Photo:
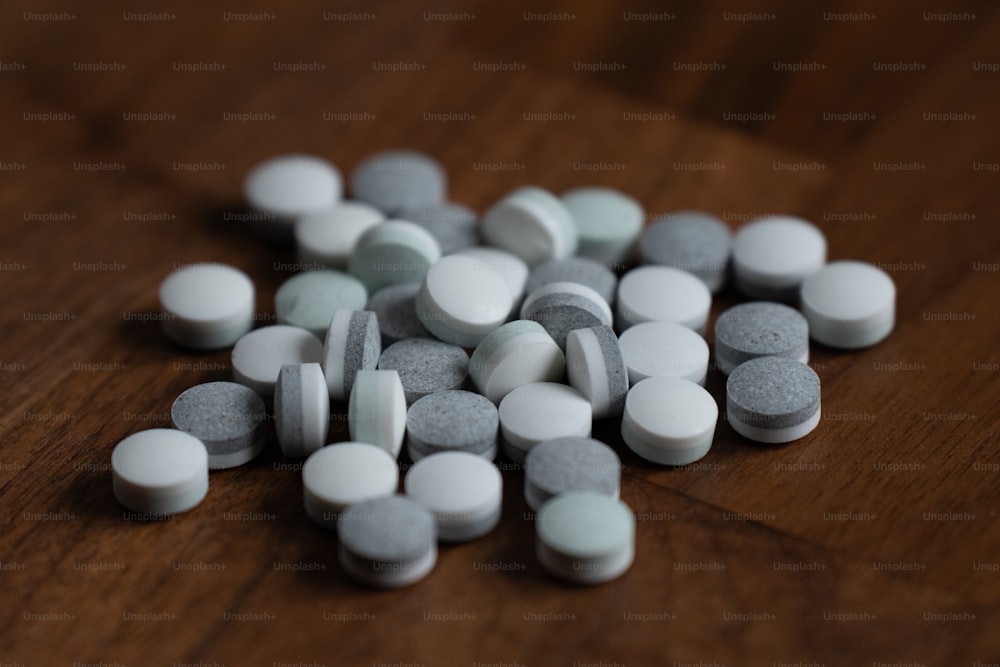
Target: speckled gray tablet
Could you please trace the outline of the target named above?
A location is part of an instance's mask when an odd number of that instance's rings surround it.
[[[392,344],[383,351],[378,363],[379,370],[397,370],[408,405],[412,405],[416,400],[433,392],[461,388],[468,374],[469,357],[461,347],[428,338],[411,338]]]
[[[820,380],[814,371],[804,363],[783,357],[759,357],[737,366],[729,376],[726,387],[727,417],[734,430],[752,440],[765,443],[784,443],[803,437],[813,430],[820,421]]]
[[[439,202],[412,208],[403,208],[395,214],[398,218],[416,223],[424,228],[436,238],[441,248],[442,254],[447,255],[466,248],[478,246],[479,241],[478,218],[474,211],[465,205],[453,202]]]
[[[737,366],[751,359],[764,356],[778,356],[792,358],[804,363],[809,360],[808,327],[806,319],[797,310],[782,304],[771,302],[749,302],[732,307],[720,314],[715,323],[715,352],[716,362],[721,372],[727,375]]]
[[[208,452],[208,464],[210,469],[223,469],[238,466],[251,460],[261,452],[265,445],[265,427],[266,413],[264,401],[255,391],[239,383],[221,381],[201,384],[187,389],[176,398],[171,409],[171,420],[174,428],[189,433],[203,442]]]
[[[529,294],[541,286],[556,282],[572,282],[582,284],[594,290],[609,304],[613,304],[617,283],[617,277],[606,265],[592,259],[581,257],[570,257],[558,259],[551,259],[534,266],[531,270],[525,288]]]
[[[567,373],[569,384],[586,397],[591,403],[594,418],[600,419],[611,416],[621,416],[630,383],[627,369],[618,338],[611,327],[602,325],[568,332],[565,352]]]
[[[342,272],[330,270],[318,270],[295,274],[286,280],[275,292],[275,312],[278,323],[301,327],[309,331],[321,339],[324,337],[334,312],[339,309],[360,309],[364,307],[368,297],[365,286],[354,277]]]
[[[728,226],[717,217],[704,212],[692,211],[680,211],[657,218],[646,228],[640,238],[639,249],[642,263],[670,266],[688,271],[701,279],[712,292],[717,292],[724,285],[732,248],[732,234]]]
[[[337,526],[339,542],[339,563],[348,574],[361,582],[381,588],[392,588],[404,586],[417,582],[431,571],[436,561],[437,549],[435,519],[432,513],[420,504],[404,496],[394,495],[360,502],[350,506],[339,515]]]
[[[525,458],[524,496],[531,510],[537,511],[550,498],[569,491],[591,491],[618,498],[619,494],[621,471],[621,460],[611,447],[593,438],[565,437],[542,442],[530,449]]]
[[[351,175],[350,183],[353,196],[357,199],[370,203],[389,213],[394,213],[405,208],[411,209],[444,202],[447,196],[447,176],[441,164],[426,154],[410,150],[388,150],[374,154],[356,166]]]
[[[320,363],[282,365],[279,373],[274,396],[274,410],[276,431],[280,447],[285,457],[304,457],[321,448],[327,441],[330,416],[330,398]]]
[[[375,369],[381,352],[381,337],[376,314],[370,311],[352,310],[339,310],[334,313],[325,337],[323,369],[331,400],[343,401],[349,397],[357,372],[364,369],[371,370]]]
[[[535,321],[543,326],[560,348],[565,349],[567,335],[572,330],[603,325],[608,326],[612,324],[611,310],[607,303],[597,292],[582,284],[569,282],[554,282],[543,286],[530,293],[523,304],[520,315],[521,319]]]
[[[421,286],[419,283],[388,286],[379,290],[370,297],[365,309],[375,313],[378,321],[383,347],[387,347],[398,341],[410,338],[431,336],[420,320],[415,308],[415,300]]]
[[[415,462],[428,455],[446,451],[462,451],[478,455],[489,460],[494,459],[497,454],[499,422],[497,407],[486,396],[463,390],[446,390],[429,394],[415,401],[408,410],[406,424],[408,451],[411,459]]]

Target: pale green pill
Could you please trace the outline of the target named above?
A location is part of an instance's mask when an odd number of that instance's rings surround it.
[[[349,263],[349,272],[363,283],[370,293],[391,285],[421,282],[429,269],[441,256],[440,246],[435,238],[422,227],[412,222],[400,220],[390,220],[371,227],[359,239]]]
[[[645,212],[636,200],[614,189],[603,187],[581,187],[562,193],[562,202],[569,211],[578,233],[577,255],[608,264],[621,264],[629,258],[643,227]]]
[[[348,409],[348,423],[350,436],[352,441],[369,443],[385,450],[394,458],[398,457],[402,444],[405,432],[407,409],[404,391],[398,372],[394,370],[359,370],[350,393]]]
[[[362,310],[368,300],[368,293],[364,285],[354,277],[338,271],[321,270],[301,273],[292,276],[279,287],[275,295],[275,306],[277,322],[306,329],[321,339],[325,336],[334,314],[338,310]]]

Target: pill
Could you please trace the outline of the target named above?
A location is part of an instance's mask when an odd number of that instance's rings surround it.
[[[404,438],[407,406],[399,374],[394,370],[359,370],[349,396],[348,409],[348,424],[350,436],[353,441],[369,443],[381,447],[391,454],[394,458],[398,457]]]
[[[525,288],[529,273],[529,267],[523,260],[511,253],[501,249],[484,246],[478,246],[459,251],[457,254],[476,258],[491,266],[502,276],[511,292],[514,305],[512,312],[517,309],[525,292]]]
[[[342,272],[330,270],[318,270],[299,273],[287,279],[277,290],[275,296],[276,317],[279,324],[286,324],[300,327],[309,331],[321,339],[325,336],[335,310],[344,309],[356,310],[364,307],[368,298],[367,290],[361,282],[352,276]]]
[[[285,364],[280,370],[274,393],[274,413],[278,442],[285,457],[306,457],[326,444],[329,428],[330,412],[330,400],[325,378],[319,363]]]
[[[816,427],[820,420],[820,379],[807,364],[783,357],[758,357],[736,367],[729,376],[726,385],[727,418],[734,429],[746,438],[763,443],[785,443],[804,437]]]
[[[328,268],[346,271],[349,259],[361,235],[371,227],[385,219],[384,212],[366,203],[353,201],[343,201],[329,208],[311,212],[299,217],[294,224],[294,233],[299,264],[312,268]]]
[[[330,398],[336,401],[346,400],[350,394],[358,370],[373,370],[377,368],[378,360],[382,350],[378,318],[375,313],[369,310],[337,310],[332,318],[324,340],[323,355],[323,370]]]
[[[416,296],[420,289],[420,283],[409,283],[384,287],[371,295],[365,309],[376,313],[383,347],[405,339],[416,337],[426,337],[430,334],[421,322],[416,312],[415,303]]]
[[[479,456],[465,452],[437,452],[415,463],[406,474],[404,484],[405,494],[430,510],[434,516],[438,540],[449,542],[462,542],[472,540],[482,536],[494,529],[500,521],[502,502],[502,478],[499,470],[493,463]]]
[[[215,263],[203,263],[179,268],[168,275],[159,286],[159,300],[165,316],[162,322],[164,332],[172,341],[187,347],[206,350],[223,348],[232,345],[252,328],[255,308],[255,289],[252,281],[245,273],[233,267]]]
[[[484,338],[474,351],[469,363],[469,375],[477,389],[494,403],[499,403],[513,388],[536,382],[557,381],[562,378],[565,370],[565,357],[563,352],[541,324],[528,320],[515,320],[500,327]]]
[[[568,332],[565,352],[568,383],[590,401],[594,419],[621,415],[629,385],[629,377],[618,339],[610,327],[602,326],[578,329]]]
[[[435,566],[437,555],[435,520],[431,512],[415,501],[400,494],[363,501],[350,506],[341,513],[337,526],[339,542],[339,561],[343,570],[358,581],[379,588],[397,588],[415,583],[425,577]]]
[[[894,327],[895,313],[895,288],[892,278],[884,271],[870,264],[857,261],[839,261],[828,264],[803,282],[801,289],[801,308],[808,322],[811,335],[818,342],[836,348],[853,349],[871,346],[886,338]]]
[[[550,382],[537,382],[516,387],[501,400],[498,410],[501,434],[501,441],[504,452],[510,459],[518,463],[523,463],[524,457],[531,448],[542,441],[571,436],[589,437],[591,433],[592,414],[589,401],[574,389],[566,385]]]
[[[565,348],[567,334],[575,329],[612,324],[612,311],[606,301],[594,290],[582,284],[570,282],[555,282],[539,287],[528,295],[521,307],[521,319],[536,321],[541,324],[561,348]]]
[[[415,300],[415,308],[424,327],[442,341],[464,347],[476,347],[485,336],[505,322],[513,306],[513,301],[509,288],[501,275],[485,262],[468,256],[453,255],[442,257],[429,268]]]
[[[308,516],[319,525],[331,529],[335,529],[338,515],[350,505],[377,497],[390,496],[396,492],[399,479],[399,469],[396,460],[385,450],[372,444],[355,442],[342,442],[320,448],[309,455],[302,467],[303,493],[304,507]]]
[[[547,190],[533,186],[524,186],[515,190],[487,211],[481,223],[481,233],[488,244],[511,252],[529,265],[533,265],[548,259],[571,256],[575,252],[578,239],[576,229],[569,212],[561,201]]]
[[[711,394],[702,387],[690,381],[673,377],[651,377],[637,383],[627,395],[621,428],[622,438],[629,448],[644,459],[657,463],[677,466],[689,464],[704,457],[711,447],[718,418],[718,407]]]
[[[123,439],[116,445],[112,453],[113,492],[117,500],[129,510],[155,518],[187,511],[199,504],[208,492],[208,453],[203,443],[193,435],[179,430],[158,428],[138,432]]]
[[[612,498],[618,498],[619,494],[621,471],[621,462],[617,454],[607,445],[591,438],[566,437],[541,442],[530,450],[525,458],[524,497],[529,507],[537,512],[543,504],[554,496],[573,491],[589,491],[606,495]]]
[[[573,491],[554,497],[541,507],[536,518],[536,555],[542,567],[553,576],[574,583],[591,585],[610,581],[625,573],[634,561],[635,516],[629,507],[622,501],[603,494],[584,491]]]
[[[185,390],[175,400],[171,408],[171,420],[174,428],[191,434],[203,443],[208,453],[208,464],[210,469],[222,469],[236,467],[252,460],[263,450],[265,443],[266,408],[264,402],[256,392],[242,384],[221,381],[200,384]]]
[[[633,385],[646,378],[663,376],[682,378],[704,386],[707,373],[709,358],[709,348],[704,339],[691,329],[672,322],[645,322],[631,327],[620,335],[619,342],[630,381]]]
[[[441,257],[440,247],[432,235],[414,223],[401,220],[388,220],[370,228],[359,238],[349,262],[349,272],[363,283],[371,294],[388,285],[421,282],[429,267]]]
[[[343,192],[343,181],[339,170],[327,160],[316,156],[303,154],[286,154],[267,159],[254,166],[246,176],[243,185],[244,196],[251,209],[262,217],[253,219],[262,230],[279,235],[283,239],[291,239],[295,219],[302,215],[331,207],[341,199]]]
[[[603,187],[582,187],[563,192],[561,199],[568,210],[578,232],[578,247],[575,254],[604,263],[620,265],[628,260],[642,228],[646,213],[636,200],[614,189]]]
[[[548,260],[536,265],[531,269],[525,289],[529,294],[541,286],[556,282],[573,282],[582,284],[590,288],[599,294],[606,303],[613,303],[617,284],[617,277],[606,265],[591,259],[580,257],[568,257],[557,259]]]
[[[711,292],[718,292],[725,283],[732,247],[732,235],[728,226],[714,215],[697,211],[678,211],[658,218],[645,228],[639,241],[640,260],[645,264],[670,266],[687,271],[702,280]]]
[[[309,332],[298,327],[283,325],[272,325],[251,331],[238,340],[231,353],[231,363],[235,381],[254,390],[267,401],[273,396],[275,384],[282,366],[288,364],[319,363],[323,357],[323,346],[319,339]]]
[[[355,198],[369,203],[388,213],[393,213],[405,208],[414,208],[444,202],[447,196],[447,176],[444,169],[436,160],[425,154],[410,150],[387,150],[373,155],[357,165],[351,175],[351,192]]]
[[[648,321],[664,321],[675,322],[700,333],[704,332],[711,304],[711,293],[704,283],[692,274],[674,267],[647,265],[630,270],[619,281],[616,305],[618,329],[624,330],[633,325]]]
[[[735,234],[733,242],[733,276],[736,287],[746,295],[752,298],[785,302],[793,302],[799,297],[799,289],[803,280],[823,267],[826,260],[826,241],[824,235],[816,226],[805,220],[791,216],[772,216],[753,221],[740,227]]]
[[[416,223],[433,235],[439,244],[443,255],[448,255],[466,248],[477,246],[479,242],[478,218],[475,212],[467,206],[453,202],[439,202],[412,208],[403,208],[396,214],[398,218]]]
[[[415,462],[431,454],[448,451],[461,451],[477,455],[488,460],[493,460],[497,453],[499,421],[497,407],[486,396],[463,390],[445,390],[432,393],[418,399],[408,408],[406,424],[407,451],[411,459]]]
[[[469,355],[460,347],[429,338],[412,338],[393,343],[382,352],[378,362],[378,369],[397,371],[402,385],[407,405],[411,404],[420,398],[437,391],[461,388],[468,375]]]
[[[726,376],[738,365],[753,358],[764,356],[781,356],[799,360],[804,363],[810,358],[808,344],[809,328],[805,318],[796,310],[786,305],[773,302],[749,302],[732,307],[720,314],[715,323],[715,357],[718,368]]]

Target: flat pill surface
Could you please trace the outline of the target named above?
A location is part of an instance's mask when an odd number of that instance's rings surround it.
[[[425,457],[410,468],[403,483],[406,494],[423,505],[434,513],[438,538],[443,541],[456,542],[472,540],[485,534],[494,529],[500,520],[502,501],[502,479],[499,469],[488,460],[467,452],[441,452]]]
[[[275,306],[277,321],[281,324],[287,324],[300,327],[309,331],[321,339],[325,336],[334,312],[340,309],[358,310],[364,307],[368,298],[367,290],[359,280],[345,273],[329,270],[301,272],[287,279],[278,289],[275,295]]]
[[[448,255],[463,249],[476,246],[479,242],[478,218],[475,212],[466,206],[452,202],[441,202],[418,207],[401,209],[396,215],[398,218],[416,223],[428,231],[439,243],[443,255]]]
[[[728,227],[716,216],[696,211],[679,211],[655,220],[644,230],[639,242],[640,259],[643,263],[670,266],[687,271],[701,279],[712,292],[717,292],[724,285],[732,247],[732,235]]]
[[[327,160],[315,156],[302,154],[288,154],[267,159],[254,167],[247,175],[244,182],[244,194],[251,207],[262,212],[285,218],[291,218],[333,206],[342,197],[343,183],[339,170]]]
[[[780,443],[789,442],[805,436],[818,425],[820,418],[820,380],[814,371],[806,364],[783,357],[760,357],[741,364],[730,374],[726,384],[726,402],[728,419],[735,430],[749,439],[765,443]]]
[[[749,302],[732,307],[720,314],[715,323],[715,356],[720,371],[727,375],[738,365],[753,358],[764,356],[782,356],[807,362],[809,357],[809,329],[806,319],[796,310],[788,306],[773,302]]]
[[[316,336],[301,328],[285,325],[273,325],[252,331],[243,336],[234,346],[231,356],[233,374],[236,381],[249,387],[266,399],[273,395],[275,386],[281,367],[286,364],[319,363],[323,357],[323,345]]]
[[[122,505],[135,512],[152,516],[167,515],[187,511],[201,502],[208,490],[208,452],[200,440],[188,433],[172,429],[150,429],[130,435],[119,442],[113,450],[111,462],[114,494]]]
[[[351,174],[351,192],[355,198],[369,203],[389,213],[395,213],[401,209],[427,206],[445,201],[447,194],[447,176],[442,166],[433,158],[423,153],[407,150],[390,150],[378,153],[358,164]]]
[[[440,258],[441,252],[436,239],[420,226],[410,222],[399,220],[388,220],[370,228],[359,238],[349,262],[349,272],[363,283],[370,293],[390,285],[421,282],[430,266]]]
[[[424,326],[440,340],[464,347],[476,347],[485,336],[504,323],[513,306],[513,300],[509,288],[501,275],[485,262],[468,256],[454,255],[441,258],[429,268],[416,298],[415,305],[419,317]]]
[[[606,265],[594,260],[581,257],[567,257],[569,258],[554,259],[543,262],[535,266],[531,269],[525,289],[529,293],[547,284],[558,282],[575,282],[586,286],[595,291],[606,302],[610,304],[614,302],[617,283],[617,277]]]
[[[320,364],[315,363],[283,365],[279,373],[274,398],[274,410],[276,431],[283,454],[287,457],[307,456],[324,445],[328,434],[330,414],[330,399],[325,379]]]
[[[378,363],[379,370],[393,370],[397,372],[401,381],[407,404],[411,404],[420,398],[437,391],[459,389],[464,383],[468,374],[469,357],[464,350],[460,347],[429,338],[411,338],[394,343],[383,351]]]
[[[423,325],[416,311],[415,300],[421,286],[418,282],[384,287],[373,294],[364,308],[375,313],[378,321],[383,347],[404,339],[416,337],[427,337],[431,334]]]
[[[734,279],[738,289],[752,298],[791,302],[798,298],[798,290],[803,280],[823,267],[826,260],[826,241],[822,232],[808,221],[790,216],[774,216],[747,223],[738,229],[734,237],[733,248],[733,258]]]
[[[608,264],[622,264],[627,260],[641,231],[646,213],[636,200],[616,190],[603,187],[581,187],[563,193],[561,199],[570,214],[578,233],[577,255]]]
[[[372,444],[355,442],[343,442],[323,447],[312,453],[303,465],[302,474],[304,493],[304,504],[307,514],[317,523],[328,528],[335,527],[337,517],[342,510],[352,504],[377,497],[391,495],[397,490],[399,474],[397,461],[385,450]]]
[[[565,367],[565,357],[563,352],[541,324],[528,320],[515,320],[500,327],[486,337],[474,351],[469,364],[469,374],[478,390],[496,404],[516,387],[534,382],[556,381],[562,378]]]
[[[805,280],[801,289],[801,309],[809,323],[811,336],[817,341],[835,348],[853,349],[871,346],[886,338],[893,328],[895,319],[895,286],[890,276],[884,271],[870,264],[854,261],[837,261],[829,264]]]
[[[365,442],[381,447],[390,453],[394,458],[398,456],[401,449],[405,431],[407,405],[403,388],[399,375],[396,370],[360,370],[357,374],[349,397],[348,410],[348,423],[351,440]]]
[[[631,383],[635,384],[648,377],[664,376],[684,378],[703,386],[706,378],[709,359],[709,348],[704,339],[691,329],[672,322],[645,322],[632,327],[622,333],[618,340]]]
[[[189,433],[199,439],[207,449],[210,469],[221,469],[239,466],[253,459],[264,449],[266,412],[264,402],[256,392],[244,385],[232,382],[209,382],[189,388],[176,398],[171,408],[171,420],[174,428]]]
[[[577,244],[577,232],[568,211],[559,199],[547,191],[533,186],[526,186],[516,190],[488,210],[484,216],[481,226],[482,237],[491,245],[511,252],[529,265],[533,265],[548,259],[572,256]]]
[[[525,454],[537,443],[555,438],[572,436],[590,437],[592,417],[590,402],[574,389],[565,385],[549,382],[540,382],[520,386],[506,395],[499,405],[499,418],[505,453],[516,462],[523,462]]]
[[[338,310],[334,314],[324,340],[324,353],[323,370],[331,400],[342,401],[348,397],[358,370],[375,370],[381,351],[381,337],[377,317],[374,312],[358,310]]]
[[[510,290],[515,308],[524,295],[526,283],[529,275],[529,267],[523,260],[511,253],[501,249],[481,246],[464,249],[455,254],[473,257],[482,261],[494,268],[502,277]]]
[[[623,574],[631,566],[634,556],[635,516],[626,504],[621,501],[599,493],[576,491],[557,496],[541,507],[536,519],[537,553],[540,563],[552,575],[578,584],[596,584],[611,580]]]
[[[525,459],[525,499],[530,508],[536,511],[550,498],[569,491],[591,491],[617,498],[619,493],[621,470],[621,461],[613,449],[601,442],[590,438],[568,437],[541,442],[528,452]]]
[[[648,321],[667,321],[677,323],[699,332],[704,331],[711,304],[711,294],[705,283],[686,271],[666,266],[641,266],[626,273],[619,282],[616,306],[618,318],[617,324],[620,331],[636,324]]]
[[[580,392],[591,402],[594,418],[598,419],[621,414],[629,385],[628,369],[623,357],[619,340],[609,326],[598,326],[569,331],[566,344],[566,365],[569,384]]]
[[[417,461],[427,455],[443,451],[465,451],[491,460],[496,456],[499,424],[498,410],[487,397],[472,392],[460,390],[447,390],[431,393],[417,400],[408,408],[406,424],[408,451],[412,460]]]
[[[718,418],[718,407],[713,397],[704,388],[690,381],[671,377],[655,377],[642,380],[631,389],[626,400],[621,430],[623,439],[630,449],[649,461],[669,465],[685,465],[704,457],[711,447]]]
[[[315,265],[308,268],[328,268],[345,270],[350,256],[363,233],[386,218],[384,213],[375,207],[361,202],[346,201],[329,208],[305,214],[296,220],[294,228],[298,260],[303,265]]]
[[[167,318],[163,320],[163,331],[176,343],[198,349],[217,349],[230,346],[252,328],[255,306],[255,289],[252,281],[245,273],[231,266],[213,263],[204,263],[180,268],[168,275],[159,286],[159,300]]]

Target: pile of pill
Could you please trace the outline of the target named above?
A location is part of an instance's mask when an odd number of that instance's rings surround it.
[[[249,463],[265,448],[268,411],[272,413],[282,456],[301,457],[303,510],[316,524],[336,533],[341,567],[348,575],[371,586],[392,588],[415,583],[434,569],[438,541],[463,542],[485,536],[500,523],[503,492],[498,455],[523,468],[525,502],[534,512],[537,561],[553,576],[583,585],[604,582],[622,575],[634,560],[635,516],[620,498],[621,463],[618,452],[591,437],[593,419],[618,419],[624,445],[650,463],[683,467],[709,454],[721,409],[736,433],[757,443],[785,443],[807,436],[820,422],[820,379],[809,365],[809,341],[844,350],[872,346],[887,336],[894,326],[895,287],[886,272],[858,260],[827,263],[825,238],[817,227],[797,217],[773,216],[745,223],[734,234],[720,219],[698,211],[678,211],[643,225],[645,211],[633,198],[607,187],[579,187],[558,196],[538,186],[519,187],[479,216],[449,197],[446,171],[431,156],[397,149],[375,154],[354,168],[347,189],[339,169],[321,157],[293,154],[265,160],[248,174],[243,185],[258,231],[293,245],[305,270],[288,278],[275,293],[276,324],[254,329],[256,294],[252,278],[232,267],[212,262],[183,267],[166,276],[159,288],[165,335],[179,346],[199,350],[231,349],[233,382],[208,382],[178,395],[170,411],[173,429],[149,429],[120,440],[112,453],[113,491],[122,506],[156,518],[193,509],[208,493],[209,472]],[[711,365],[706,333],[712,298],[729,280],[750,300],[724,311],[713,324],[715,368],[728,377],[722,407],[704,387]],[[331,415],[346,412],[350,442],[328,443]],[[404,446],[410,462],[402,481],[399,460]]]

